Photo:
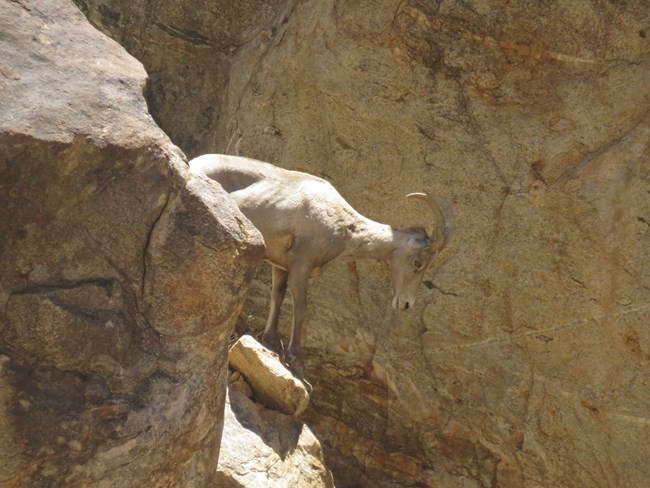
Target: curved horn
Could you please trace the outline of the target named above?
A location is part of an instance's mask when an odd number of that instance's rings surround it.
[[[433,212],[435,217],[435,222],[436,228],[431,232],[430,236],[436,240],[430,246],[437,251],[442,250],[449,242],[454,226],[454,215],[448,202],[443,198],[430,195],[426,193],[411,193],[405,196],[408,198],[417,199],[426,202]]]

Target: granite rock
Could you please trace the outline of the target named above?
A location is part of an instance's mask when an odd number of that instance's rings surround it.
[[[273,3],[270,11],[251,3],[211,2],[209,9],[222,9],[225,30],[240,13],[254,13],[245,36],[227,47],[199,45],[176,35],[164,45],[144,22],[111,22],[118,2],[86,0],[90,17],[114,37],[143,46],[141,61],[150,66],[167,56],[224,60],[217,66],[202,63],[190,82],[155,70],[159,124],[175,128],[180,147],[192,151],[232,153],[236,140],[240,154],[325,177],[365,216],[398,226],[426,222],[427,212],[402,198],[408,192],[425,190],[448,198],[458,220],[454,240],[429,269],[418,303],[406,313],[392,312],[389,303],[389,270],[379,263],[334,264],[311,283],[306,327],[307,377],[315,388],[305,418],[320,438],[338,486],[477,486],[522,487],[644,486],[649,476],[650,337],[647,325],[650,311],[650,164],[650,11],[645,0],[552,2],[529,0],[425,0],[352,2],[316,1]],[[268,308],[268,273],[260,273],[245,309],[249,327],[262,329]],[[211,117],[203,132],[176,123],[173,112],[192,108]],[[184,18],[163,9],[166,26],[186,26]],[[181,103],[174,94],[186,86],[211,87],[186,94]],[[210,15],[201,1],[191,6],[192,16]],[[288,335],[290,311],[286,306],[281,328]]]
[[[228,397],[226,402],[224,431],[222,439],[222,447],[217,474],[217,485],[224,488],[282,488],[286,487],[305,488],[333,488],[332,475],[325,465],[321,445],[307,425],[290,415],[266,408],[255,401],[253,391],[240,373],[234,372],[230,377]]]
[[[141,64],[115,42],[93,28],[72,2],[48,0],[0,2],[0,296],[0,483],[3,487],[162,486],[203,487],[214,481],[221,436],[226,391],[228,342],[248,284],[264,249],[262,238],[218,186],[189,174],[183,155],[151,119],[142,93],[147,76]]]
[[[288,415],[298,416],[307,408],[310,396],[310,390],[300,379],[296,378],[288,368],[282,363],[277,355],[262,345],[250,335],[244,335],[230,348],[229,363],[232,368],[243,374],[259,401],[269,408],[277,410]]]

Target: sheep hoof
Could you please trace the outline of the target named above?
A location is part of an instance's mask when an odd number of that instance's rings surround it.
[[[277,354],[281,357],[283,356],[283,348],[282,343],[280,339],[277,335],[268,335],[264,334],[263,333],[261,343],[269,349]]]
[[[305,377],[304,372],[304,359],[302,355],[296,355],[289,354],[287,357],[287,361],[290,371],[298,378],[302,380]]]

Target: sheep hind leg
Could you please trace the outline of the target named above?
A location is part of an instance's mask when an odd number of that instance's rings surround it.
[[[288,286],[293,298],[293,321],[290,341],[286,353],[286,357],[290,370],[299,378],[304,379],[304,358],[301,346],[301,342],[302,328],[306,312],[307,284],[312,267],[304,265],[292,266],[288,279]]]
[[[269,314],[264,332],[262,336],[262,341],[268,348],[281,355],[284,353],[278,332],[278,325],[280,310],[282,304],[285,298],[287,289],[288,272],[276,266],[272,266],[272,288]]]

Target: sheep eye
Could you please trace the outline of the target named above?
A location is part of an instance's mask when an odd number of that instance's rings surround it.
[[[422,268],[423,264],[420,260],[416,259],[413,262],[413,266],[418,270],[420,270]]]

